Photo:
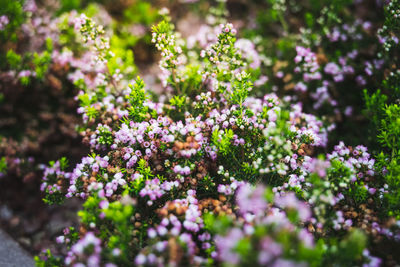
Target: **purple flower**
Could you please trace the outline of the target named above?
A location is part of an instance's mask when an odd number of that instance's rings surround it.
[[[138,265],[144,265],[146,262],[146,256],[140,253],[140,254],[137,255],[135,259],[135,264]]]

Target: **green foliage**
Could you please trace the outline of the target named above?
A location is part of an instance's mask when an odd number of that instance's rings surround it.
[[[79,101],[80,101],[82,107],[86,107],[91,105],[94,100],[93,101],[87,93],[83,94],[82,94],[78,96]]]
[[[367,238],[361,230],[356,229],[352,231],[338,243],[335,239],[331,240],[328,251],[325,253],[327,254],[325,258],[328,265],[334,263],[340,266],[348,265],[350,263],[356,264],[355,263],[362,258],[362,253],[366,246],[367,242]]]
[[[106,218],[113,226],[113,231],[108,233],[108,235],[106,238],[108,241],[107,246],[111,252],[115,248],[121,249],[121,256],[116,259],[120,267],[121,266],[126,266],[130,264],[129,260],[134,252],[132,248],[139,248],[142,246],[141,242],[146,225],[142,225],[143,230],[139,232],[139,242],[134,244],[131,242],[134,235],[133,233],[134,227],[131,220],[134,210],[132,199],[125,195],[125,204],[121,203],[124,199],[120,202],[121,201],[116,201],[109,204],[107,208],[102,210],[104,213]]]
[[[56,205],[62,204],[65,200],[65,196],[62,194],[58,192],[50,194],[49,192],[48,194],[48,190],[46,190],[46,194],[44,198],[43,199],[44,203],[48,204],[49,205],[53,205],[58,204]]]
[[[96,102],[96,97],[95,95],[91,97],[89,94],[85,93],[80,95],[79,94],[78,98],[80,102],[80,106],[85,108],[85,112],[86,114],[89,118],[91,120],[97,117],[98,113],[99,113],[98,111],[92,104]]]
[[[12,50],[8,50],[6,57],[8,63],[12,69],[16,69],[19,68],[22,61],[21,55],[20,55],[16,53]]]
[[[309,12],[306,12],[304,16],[305,21],[307,25],[307,27],[311,28],[313,27],[315,23],[315,19],[313,15]]]
[[[366,105],[365,115],[371,120],[374,126],[378,126],[380,123],[380,117],[381,117],[384,110],[384,106],[387,100],[387,96],[381,93],[381,89],[380,91],[379,89],[371,95],[368,94],[367,90],[364,90],[365,105]]]
[[[105,214],[107,219],[109,219],[115,223],[115,224],[127,226],[129,221],[130,216],[132,216],[133,212],[133,206],[131,205],[124,205],[120,202],[116,201],[117,202],[111,202],[108,208],[103,210]]]
[[[285,20],[285,14],[287,9],[285,5],[285,1],[279,0],[268,0],[268,2],[271,6],[271,7],[268,11],[268,15],[271,17],[272,21],[279,21],[285,32],[289,31],[288,30],[288,25],[286,21]]]
[[[178,120],[184,120],[184,111],[186,111],[190,110],[190,106],[188,106],[189,100],[189,98],[185,95],[180,95],[182,96],[177,95],[175,96],[173,96],[170,100],[171,109],[168,111],[168,115],[172,118]]]
[[[48,48],[50,48],[50,50],[44,52],[40,54],[34,53],[33,56],[33,63],[35,66],[35,72],[38,79],[43,79],[46,73],[51,62],[51,47],[53,46],[49,45]],[[47,39],[50,40],[51,43],[51,39]]]
[[[144,176],[145,180],[147,180],[152,177],[154,176],[150,167],[145,159],[141,158],[138,162],[137,170],[138,170],[140,174]]]
[[[391,152],[391,156],[393,157],[397,156],[400,148],[400,105],[394,104],[385,107],[384,113],[384,117],[381,121],[381,127],[380,132],[377,137],[382,146],[387,147]]]
[[[79,10],[81,7],[83,1],[79,0],[60,0],[60,7],[58,11],[59,14],[72,10]]]
[[[398,34],[400,29],[400,21],[397,16],[393,16],[398,12],[396,12],[400,7],[400,1],[396,0],[394,0],[384,6],[385,17],[385,21],[384,25],[386,30],[391,31],[396,34]]]
[[[365,203],[367,201],[368,195],[368,191],[363,184],[364,183],[355,183],[355,185],[351,188],[349,189],[349,193],[353,198],[357,204]]]
[[[181,95],[183,96],[173,96],[170,100],[170,104],[175,107],[178,111],[181,111],[182,108],[185,104],[187,99],[185,95]]]
[[[398,220],[400,217],[400,154],[400,108],[398,104],[398,99],[400,95],[400,88],[399,84],[400,78],[400,73],[397,69],[399,60],[398,47],[399,47],[397,39],[400,33],[400,21],[397,15],[400,5],[399,0],[394,0],[384,6],[384,25],[378,31],[378,35],[384,40],[382,45],[380,45],[381,50],[378,54],[378,57],[385,61],[385,72],[382,78],[381,89],[369,95],[364,89],[364,94],[366,110],[365,113],[371,122],[370,132],[372,137],[371,144],[375,146],[375,150],[377,161],[377,170],[381,175],[380,179],[388,185],[388,193],[385,194],[385,201],[384,211],[390,216],[395,216]]]
[[[106,145],[111,145],[113,142],[113,138],[112,133],[109,129],[109,128],[102,126],[101,126],[97,128],[99,131],[99,136],[98,140],[99,144]]]
[[[385,181],[389,185],[390,191],[386,196],[389,206],[388,213],[400,217],[399,207],[400,209],[400,106],[396,104],[386,105],[385,107],[383,116],[380,122],[380,129],[377,137],[382,146],[387,149],[381,152],[378,156],[378,164],[382,169]]]
[[[189,96],[193,96],[197,94],[201,88],[202,86],[202,82],[201,67],[198,65],[191,64],[186,66],[185,67],[182,74],[183,79],[181,79],[180,86],[182,90],[182,94],[183,92]]]
[[[172,24],[164,20],[158,24],[152,27],[152,31],[155,33],[160,34],[170,34],[173,30],[174,28]]]
[[[46,50],[40,53],[35,52],[33,53],[18,54],[11,49],[7,51],[6,58],[6,62],[8,63],[8,67],[12,70],[17,71],[30,70],[34,71],[36,79],[43,80],[45,75],[52,60],[51,55],[53,48],[52,40],[49,37],[46,41]],[[19,78],[22,85],[28,85],[30,81],[30,76],[24,76]]]
[[[130,182],[131,186],[130,189],[136,194],[144,187],[145,183],[145,181],[149,179],[154,176],[150,167],[145,159],[142,158],[138,161],[137,166],[137,171],[139,172],[139,176],[137,178]],[[162,179],[162,176],[158,178]]]
[[[35,265],[37,267],[60,267],[64,265],[62,259],[57,257],[53,256],[50,250],[48,248],[42,257],[36,256],[34,257]]]
[[[143,1],[136,1],[135,4],[134,4],[127,8],[123,11],[124,22],[127,23],[142,23],[146,25],[150,25],[154,23],[158,17],[157,10],[153,7],[151,3]]]
[[[67,158],[65,157],[63,157],[59,160],[60,164],[60,170],[65,171],[68,167],[69,166],[69,162]]]
[[[377,158],[381,163],[385,163],[384,173],[385,172],[384,178],[386,182],[389,186],[390,190],[385,196],[388,201],[388,214],[391,216],[396,216],[397,219],[400,219],[400,161],[399,157],[393,158],[387,158],[382,154]]]
[[[0,173],[4,173],[2,174],[6,173],[7,169],[7,162],[5,157],[4,156],[0,158]]]
[[[212,178],[208,175],[206,175],[206,176],[198,181],[200,185],[200,187],[199,191],[210,192],[212,192],[215,187],[215,183],[214,183]]]
[[[134,56],[133,51],[124,47],[125,43],[115,35],[111,38],[111,52],[115,55],[108,60],[108,67],[111,75],[120,75],[122,72],[128,78],[134,78],[134,74],[137,70],[135,66],[134,60]]]
[[[26,0],[0,0],[0,16],[5,14],[8,18],[9,22],[5,27],[6,28],[0,31],[0,42],[2,43],[10,41],[17,41],[17,36],[18,30],[21,24],[25,21],[27,14],[23,10],[23,5]]]
[[[225,156],[230,152],[231,142],[233,138],[234,134],[234,132],[230,129],[225,129],[225,131],[215,129],[211,138],[213,143],[218,149],[218,150],[221,154]]]
[[[212,213],[204,213],[203,216],[204,228],[210,232],[211,233],[216,233],[224,235],[229,229],[229,228],[232,224],[232,218],[228,216],[224,215],[225,216],[217,216]]]
[[[333,160],[332,162],[331,160],[331,168],[329,168],[328,175],[330,182],[334,184],[335,187],[347,186],[351,175],[353,174],[349,168],[341,161],[337,160]]]
[[[244,102],[248,95],[250,90],[252,89],[252,85],[253,85],[251,81],[250,74],[248,74],[244,72],[241,73],[236,75],[236,79],[233,82],[233,91],[230,98],[232,103],[235,104],[239,105],[242,110],[243,101]]]
[[[129,110],[129,114],[131,118],[135,121],[139,122],[143,121],[146,117],[147,111],[148,111],[148,107],[144,105],[144,103],[147,98],[147,96],[144,88],[145,84],[143,80],[139,77],[137,77],[137,78],[134,85],[128,85],[131,90],[130,94],[126,97],[131,105],[128,110]]]
[[[88,115],[89,119],[93,119],[97,117],[98,111],[95,107],[89,106],[91,107],[87,107],[86,110],[86,114]]]
[[[84,209],[78,212],[78,216],[80,217],[81,221],[83,224],[88,226],[92,223],[96,224],[100,210],[99,209],[99,204],[101,200],[101,199],[95,196],[92,196],[87,199],[83,205]]]
[[[250,238],[242,238],[237,244],[235,248],[235,250],[243,259],[247,259],[252,256],[249,254],[251,253],[253,248],[252,247]]]

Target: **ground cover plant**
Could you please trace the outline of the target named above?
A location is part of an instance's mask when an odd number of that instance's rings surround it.
[[[67,226],[50,237],[49,249],[39,245],[35,259],[37,266],[382,266],[399,265],[400,209],[400,126],[398,52],[400,1],[301,1],[279,0],[253,1],[183,1],[167,3],[136,1],[99,2],[81,1],[41,2],[4,0],[0,14],[2,92],[4,121],[0,167],[4,186],[16,183],[23,188],[30,179],[37,186],[30,189],[51,208],[75,199],[79,220],[71,220]],[[38,115],[21,103],[30,101],[37,96],[42,111]],[[27,149],[24,140],[29,140],[41,153]],[[37,9],[48,16],[40,20]],[[82,142],[67,141],[79,136]],[[25,123],[15,123],[23,117]]]

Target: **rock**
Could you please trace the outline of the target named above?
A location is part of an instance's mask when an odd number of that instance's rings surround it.
[[[33,258],[25,251],[13,240],[5,233],[0,229],[0,266],[15,267],[34,267],[35,265]]]
[[[10,220],[13,215],[11,210],[5,205],[2,205],[0,208],[0,219],[2,220],[6,220],[4,221]]]

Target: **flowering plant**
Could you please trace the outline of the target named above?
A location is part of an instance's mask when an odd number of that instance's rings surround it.
[[[46,8],[31,1],[8,1],[0,9],[0,39],[8,41],[0,50],[0,79],[5,84],[0,99],[11,100],[3,109],[12,118],[22,118],[32,124],[21,130],[15,124],[0,140],[0,180],[6,182],[14,174],[28,180],[43,171],[40,188],[48,205],[61,205],[67,200],[77,199],[83,205],[78,212],[79,222],[60,231],[53,248],[36,257],[37,266],[187,266],[297,266],[346,265],[366,266],[395,265],[400,259],[384,249],[395,249],[400,237],[399,128],[398,47],[399,1],[305,1],[269,0],[264,2],[234,3],[219,0],[215,3],[192,1],[176,10],[161,9],[158,15],[150,4],[139,1],[133,5],[120,1],[105,10],[102,5],[86,5],[86,1],[62,1],[52,14],[40,20],[40,14],[47,14]],[[48,159],[53,150],[33,158],[30,147],[16,137],[36,143],[51,136],[58,129],[62,129],[66,139],[82,137],[79,157],[65,149],[55,155],[66,155],[46,166],[35,164]],[[9,111],[14,99],[27,99],[22,92],[13,98],[13,85],[23,92],[29,89],[45,103],[37,116],[23,110],[20,116]],[[195,29],[186,29],[175,16],[190,5],[196,9],[189,14],[204,18],[205,24]],[[139,59],[151,43],[160,56],[157,68],[144,64]],[[234,4],[257,19],[228,22],[227,15]],[[383,11],[367,21],[364,9],[373,5]],[[158,21],[148,33],[146,27]],[[49,134],[46,125],[55,125]],[[354,8],[358,10],[354,16],[348,12]],[[51,148],[52,142],[41,146]]]
[[[219,34],[205,49],[189,48],[174,30],[167,14],[164,21],[153,27],[152,40],[161,54],[162,83],[167,93],[163,103],[151,96],[143,80],[139,78],[127,84],[122,71],[117,81],[110,72],[107,58],[110,48],[99,27],[91,20],[83,16],[77,18],[75,25],[96,55],[92,60],[102,65],[97,75],[102,81],[91,85],[88,79],[81,80],[80,111],[87,126],[82,133],[92,152],[69,172],[65,172],[62,161],[55,162],[46,170],[41,189],[47,193],[47,201],[58,202],[65,198],[77,197],[85,200],[84,208],[79,214],[81,221],[78,239],[69,237],[70,231],[57,239],[69,248],[63,264],[96,266],[103,262],[106,266],[126,265],[194,264],[205,265],[220,263],[238,265],[246,264],[273,265],[303,263],[314,265],[329,261],[345,264],[367,263],[375,260],[366,250],[366,237],[362,232],[354,229],[359,227],[372,235],[380,235],[387,230],[382,229],[375,207],[382,205],[387,185],[375,179],[375,163],[363,146],[350,148],[341,143],[325,158],[312,158],[313,150],[327,146],[327,135],[332,129],[329,123],[302,111],[301,105],[291,103],[291,98],[281,99],[275,94],[267,94],[262,97],[251,96],[253,85],[246,63],[252,61],[236,47],[236,31],[231,23],[221,24]],[[314,55],[299,46],[297,62],[312,59]],[[337,234],[346,236],[337,243]],[[259,184],[267,184],[270,188],[266,190]],[[354,205],[361,208],[354,213]],[[254,190],[250,184],[259,185]]]

